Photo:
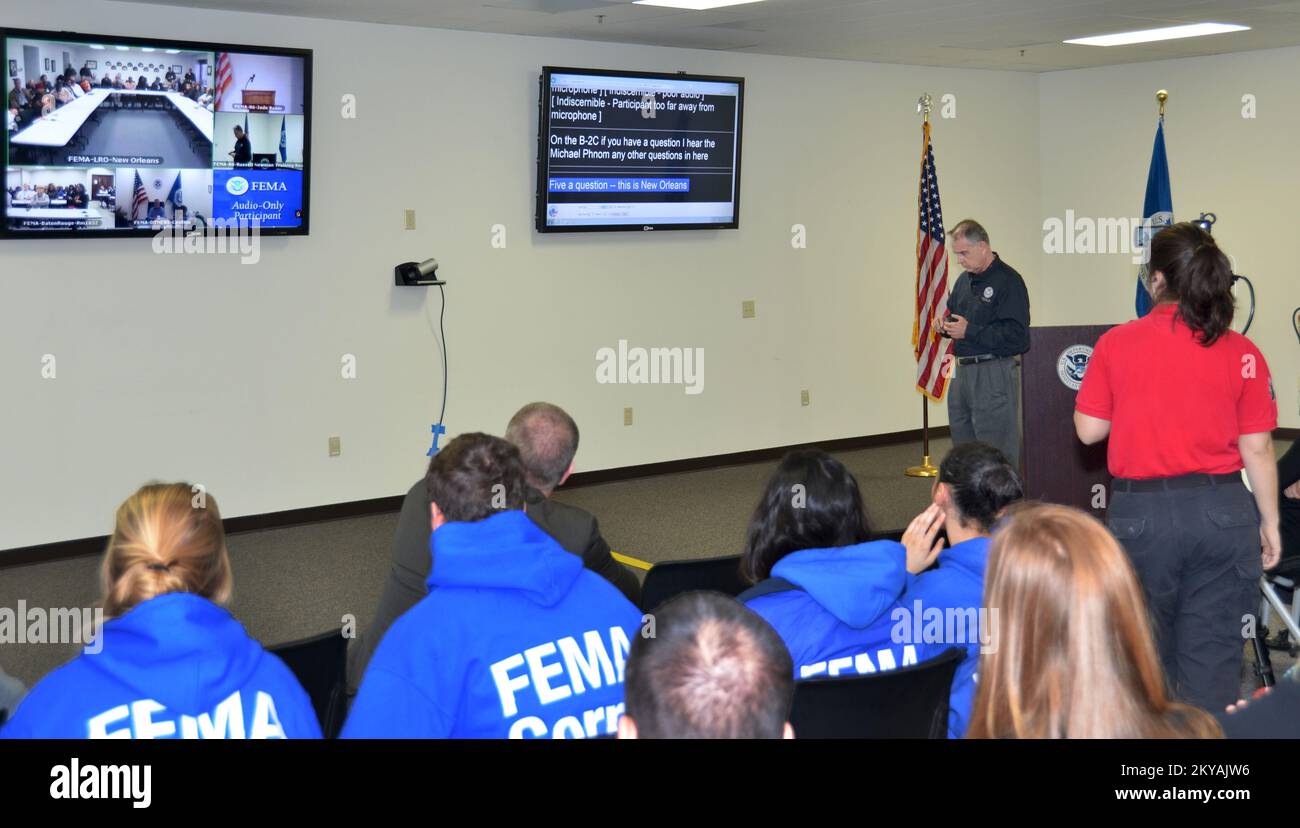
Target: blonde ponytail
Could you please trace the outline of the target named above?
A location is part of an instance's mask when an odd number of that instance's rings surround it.
[[[102,570],[104,612],[107,617],[120,616],[139,604],[159,595],[177,592],[191,592],[221,604],[230,599],[232,581],[231,572],[220,515],[214,498],[206,493],[195,501],[192,487],[185,483],[152,483],[142,487],[117,509],[115,529],[109,543]]]

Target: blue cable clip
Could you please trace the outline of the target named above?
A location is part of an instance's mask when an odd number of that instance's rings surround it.
[[[439,440],[440,436],[446,433],[445,427],[440,423],[431,426],[433,436],[433,443],[426,456],[431,457],[439,451]]]

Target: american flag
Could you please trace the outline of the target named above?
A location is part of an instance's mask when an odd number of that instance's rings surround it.
[[[233,68],[228,53],[218,53],[215,82],[216,84],[214,110],[219,112],[222,108],[223,95],[233,84]]]
[[[933,153],[930,137],[930,125],[927,120],[923,127],[923,142],[918,197],[918,213],[916,299],[912,340],[917,361],[916,388],[935,402],[942,399],[951,371],[951,340],[940,336],[939,330],[934,327],[934,318],[946,312],[947,278],[947,258],[943,222]]]
[[[141,208],[147,208],[148,204],[147,194],[138,170],[135,170],[134,189],[131,216],[133,220],[140,217],[138,214]],[[147,209],[145,218],[147,218]]]

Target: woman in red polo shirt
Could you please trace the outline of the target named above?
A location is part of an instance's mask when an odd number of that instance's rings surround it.
[[[1277,471],[1271,436],[1277,422],[1276,402],[1265,358],[1249,339],[1229,329],[1234,310],[1230,264],[1209,233],[1189,222],[1162,229],[1152,240],[1145,284],[1156,305],[1146,317],[1113,328],[1098,341],[1076,399],[1074,421],[1079,438],[1088,445],[1109,437],[1108,466],[1114,479],[1106,523],[1130,556],[1144,589],[1168,683],[1179,698],[1211,711],[1219,711],[1238,697],[1244,645],[1259,598],[1257,583],[1263,569],[1276,565],[1280,551]],[[1247,491],[1239,473],[1244,466],[1252,487]]]

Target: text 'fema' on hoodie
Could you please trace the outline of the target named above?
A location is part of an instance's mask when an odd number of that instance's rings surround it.
[[[906,582],[905,549],[891,541],[873,541],[845,547],[812,549],[788,553],[771,570],[772,579],[783,579],[796,587],[750,597],[748,592],[739,596],[746,605],[769,622],[786,644],[795,665],[795,679],[871,674],[917,663],[941,654],[944,648],[900,634],[897,611]],[[763,583],[750,592],[761,593]]]
[[[632,636],[638,634],[642,615],[613,585],[583,567],[582,559],[566,551],[519,510],[505,510],[477,522],[446,522],[432,534],[433,567],[428,582],[430,594],[392,624],[370,663],[343,732],[345,738],[579,738],[615,733],[623,707],[624,668]]]
[[[199,596],[187,593],[169,593],[144,601],[120,617],[105,622],[100,634],[101,649],[91,647],[35,685],[0,733],[0,738],[233,738],[237,739],[320,738],[321,730],[309,698],[289,669],[247,634],[242,625],[224,609]]]

